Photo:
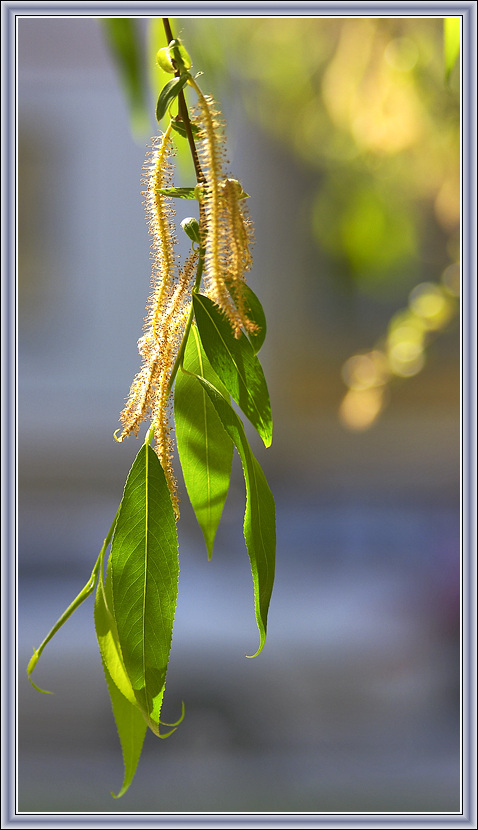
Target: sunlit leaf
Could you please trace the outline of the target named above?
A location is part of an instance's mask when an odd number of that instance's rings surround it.
[[[270,446],[272,439],[272,418],[268,390],[262,367],[248,339],[244,336],[235,338],[229,323],[220,310],[209,298],[199,294],[193,294],[194,310],[199,331],[204,350],[213,368],[224,384],[230,394],[260,434],[266,446]]]
[[[172,125],[172,129],[180,135],[185,138],[187,137],[186,129],[182,121],[173,118]],[[190,122],[191,130],[192,134],[194,138],[198,138],[200,134],[199,128],[192,122]]]
[[[186,199],[196,199],[195,191],[195,187],[169,187],[167,188],[158,188],[157,192],[163,195],[175,198]]]
[[[244,534],[249,556],[254,586],[255,614],[260,636],[260,644],[255,656],[262,650],[266,637],[268,610],[274,581],[276,540],[275,509],[274,499],[263,472],[250,447],[241,421],[227,400],[204,378],[198,378],[214,406],[223,426],[233,441],[240,455],[243,468],[247,494],[246,509],[244,519]]]
[[[258,298],[247,283],[242,283],[240,288],[243,308],[248,319],[257,325],[257,329],[254,333],[249,333],[248,336],[254,351],[257,354],[263,345],[267,331],[266,317],[262,305]],[[237,307],[237,295],[238,287],[234,282],[227,287]]]
[[[128,789],[134,777],[141,753],[147,728],[146,722],[140,710],[125,698],[112,680],[105,666],[103,666],[113,712],[121,744],[124,764],[124,780],[120,791],[116,794],[112,793],[115,798],[120,798]]]
[[[445,67],[446,79],[448,80],[452,70],[458,58],[460,51],[461,25],[461,18],[457,17],[448,17],[444,19],[444,39]]]
[[[32,681],[31,676],[44,649],[47,644],[75,611],[91,594],[94,590],[104,553],[109,543],[108,537],[105,541],[88,581],[76,597],[63,613],[46,636],[41,644],[34,652],[27,666],[27,675],[33,687],[39,692],[47,694],[53,694],[50,691],[41,689]]]
[[[112,612],[111,579],[111,570],[109,566],[105,582],[101,571],[95,599],[95,624],[106,680],[123,755],[124,765],[124,780],[121,790],[115,797],[119,798],[127,791],[133,779],[140,756],[147,728],[146,721],[136,702],[135,696],[125,670],[119,645],[115,622]]]
[[[102,567],[96,593],[94,615],[97,638],[104,667],[120,692],[129,702],[137,707],[135,695],[124,665],[113,609],[113,603],[111,579],[111,567],[109,562],[108,566],[106,580],[103,579]]]
[[[197,329],[193,325],[188,339],[183,364],[187,372],[179,371],[175,385],[174,404],[177,445],[186,488],[198,522],[204,535],[209,558],[212,554],[214,539],[229,488],[233,451],[233,443],[223,427],[214,407],[205,391],[189,372],[205,377],[227,397],[227,391],[213,370],[202,348]]]
[[[186,84],[190,76],[187,72],[180,76],[181,77],[174,78],[168,82],[162,90],[157,101],[156,114],[156,118],[158,122],[164,117],[169,107],[181,91]]]
[[[158,457],[146,443],[140,450],[129,473],[119,511],[112,543],[110,559],[111,564],[113,611],[124,665],[137,702],[148,724],[154,733],[159,736],[159,720],[171,644],[173,624],[177,598],[179,568],[178,559],[178,547],[174,512],[166,479]]]

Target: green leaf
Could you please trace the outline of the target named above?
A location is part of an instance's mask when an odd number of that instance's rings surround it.
[[[147,728],[145,720],[140,710],[123,696],[112,679],[105,665],[103,664],[104,671],[112,705],[113,712],[121,744],[124,764],[124,779],[121,789],[118,794],[111,793],[116,798],[120,798],[128,789],[134,777],[141,753]]]
[[[116,64],[123,89],[129,108],[133,132],[140,135],[148,130],[150,123],[149,119],[148,90],[142,58],[144,51],[142,44],[137,20],[133,18],[103,18],[102,24],[105,37]]]
[[[169,187],[167,188],[158,188],[157,192],[169,197],[184,199],[196,199],[195,191],[195,187]]]
[[[247,497],[244,521],[244,535],[249,555],[254,586],[255,615],[260,637],[259,649],[253,656],[257,656],[263,648],[266,638],[268,610],[274,582],[276,538],[275,513],[274,499],[263,472],[248,443],[242,422],[228,402],[205,378],[197,377],[211,400],[224,428],[232,439],[240,455],[244,473]]]
[[[126,673],[116,630],[116,625],[112,611],[111,578],[111,569],[108,565],[106,581],[103,580],[103,564],[102,566],[95,599],[95,624],[106,680],[124,759],[124,780],[120,792],[113,797],[119,798],[127,791],[133,779],[139,760],[147,728],[145,719],[136,702],[133,690]]]
[[[445,70],[446,80],[449,80],[452,70],[458,58],[460,51],[461,23],[461,18],[457,17],[448,17],[444,19],[444,42],[445,64]]]
[[[136,699],[149,727],[159,736],[160,713],[171,644],[173,624],[177,598],[179,567],[175,516],[166,479],[158,458],[149,445],[145,444],[139,451],[128,476],[115,527],[110,556],[111,566],[113,613],[125,669]]]
[[[228,392],[260,434],[266,447],[270,446],[272,439],[272,419],[268,389],[261,365],[248,339],[244,336],[235,338],[229,323],[220,310],[210,299],[202,295],[193,293],[193,301],[195,316],[204,350],[214,370],[224,384]]]
[[[31,675],[46,645],[80,605],[91,595],[95,587],[100,567],[104,554],[110,540],[114,525],[114,522],[106,539],[87,583],[57,621],[38,648],[34,652],[27,667],[27,675],[33,687],[39,692],[47,694],[53,694],[50,691],[41,689],[31,679]]]
[[[265,339],[267,331],[266,317],[262,306],[258,298],[247,283],[241,283],[240,287],[242,302],[246,315],[249,320],[257,325],[257,332],[247,334],[253,349],[256,354],[260,351]],[[229,292],[234,301],[237,308],[238,306],[237,295],[239,290],[236,283],[231,283],[228,287]]]
[[[109,676],[123,696],[137,708],[136,698],[130,681],[126,671],[123,658],[113,611],[113,603],[111,577],[111,567],[109,561],[108,566],[106,580],[103,579],[102,566],[95,599],[95,607],[94,611],[96,632],[103,664]]]
[[[163,118],[171,104],[181,91],[191,76],[187,72],[178,77],[174,78],[168,82],[162,90],[159,96],[156,109],[156,116],[158,123]]]
[[[174,405],[177,446],[187,492],[205,540],[209,559],[212,555],[214,539],[228,492],[233,454],[233,443],[223,427],[214,407],[205,391],[190,373],[204,377],[210,381],[227,397],[227,391],[213,370],[203,350],[196,327],[192,326],[186,347],[183,361],[184,371],[179,371],[175,382]]]
[[[187,134],[186,129],[183,122],[177,119],[172,119],[172,129],[184,138],[187,138]],[[199,138],[200,134],[200,130],[197,125],[190,121],[191,131],[194,138]]]

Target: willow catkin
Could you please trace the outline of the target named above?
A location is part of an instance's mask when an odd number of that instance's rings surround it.
[[[244,194],[238,181],[225,176],[225,138],[224,125],[214,100],[210,97],[199,94],[196,112],[196,123],[200,130],[198,152],[205,180],[202,201],[204,213],[203,233],[205,241],[205,259],[204,280],[206,293],[221,309],[229,321],[236,337],[239,337],[243,328],[250,332],[256,327],[247,317],[241,289],[245,281],[245,271],[249,269],[252,263],[250,248],[252,240],[252,224],[245,214],[241,204]],[[230,286],[235,299],[231,297]]]
[[[170,160],[172,153],[171,124],[162,137],[154,137],[152,148],[143,167],[145,206],[149,230],[152,238],[151,249],[152,272],[151,279],[151,289],[144,325],[145,333],[138,343],[139,352],[142,357],[142,365],[131,386],[129,395],[120,418],[123,428],[118,440],[122,440],[131,433],[137,435],[142,422],[150,416],[154,426],[155,448],[166,476],[174,505],[177,510],[176,484],[172,468],[172,446],[168,413],[169,383],[175,360],[181,343],[188,314],[194,270],[198,254],[194,253],[189,256],[182,271],[178,275],[178,258],[175,252],[176,239],[172,219],[174,215],[169,199],[159,191],[169,186],[172,178]]]

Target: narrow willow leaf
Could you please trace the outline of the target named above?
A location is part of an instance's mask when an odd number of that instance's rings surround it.
[[[104,553],[109,543],[109,537],[107,537],[90,576],[89,580],[74,600],[70,604],[57,621],[38,648],[34,652],[27,667],[27,675],[33,687],[39,692],[47,694],[53,694],[51,691],[40,689],[31,679],[31,675],[46,645],[80,605],[89,597],[94,590]]]
[[[168,187],[166,188],[158,188],[157,192],[163,195],[176,198],[185,199],[196,199],[195,191],[195,187]]]
[[[124,780],[120,792],[113,797],[119,798],[127,791],[133,779],[139,760],[147,728],[145,719],[136,702],[133,690],[126,673],[117,637],[116,626],[111,608],[111,570],[108,566],[106,581],[103,580],[103,566],[102,566],[95,599],[95,624],[106,680],[123,755],[124,765]]]
[[[445,63],[445,77],[448,82],[453,68],[458,58],[460,51],[461,25],[461,17],[448,17],[444,19],[444,41]]]
[[[141,754],[147,727],[145,720],[140,710],[126,699],[117,688],[104,664],[103,665],[107,685],[109,692],[114,716],[122,749],[124,768],[124,779],[121,789],[118,794],[110,793],[116,798],[120,798],[128,789],[134,777]]]
[[[187,133],[184,124],[181,120],[173,119],[172,124],[172,129],[184,138],[187,138]],[[200,131],[196,124],[190,121],[191,131],[194,138],[199,138],[200,134]]]
[[[214,407],[205,391],[191,374],[204,376],[228,398],[227,391],[213,370],[203,350],[196,327],[192,326],[185,350],[183,365],[185,370],[178,373],[175,384],[174,405],[177,446],[187,492],[205,540],[209,559],[212,555],[214,539],[228,492],[233,454],[233,443],[223,427]]]
[[[174,78],[168,82],[162,90],[157,101],[156,114],[156,118],[158,122],[163,118],[171,104],[181,91],[191,76],[187,72],[178,77]]]
[[[267,331],[266,317],[262,306],[258,298],[247,283],[241,283],[241,289],[242,303],[246,315],[249,320],[257,325],[257,331],[247,334],[256,355],[263,345]],[[234,282],[228,285],[228,290],[238,308],[237,297],[237,286]]]
[[[198,379],[210,398],[223,425],[233,441],[239,453],[243,467],[247,496],[246,509],[244,519],[244,535],[249,555],[254,586],[255,614],[260,636],[260,647],[253,656],[257,656],[263,648],[266,637],[268,610],[274,581],[276,540],[275,509],[274,499],[263,472],[252,451],[247,440],[242,422],[228,402],[206,379],[199,377]]]
[[[226,387],[228,392],[257,430],[263,440],[266,447],[270,446],[272,439],[272,419],[268,389],[261,365],[248,339],[244,336],[235,338],[229,323],[220,310],[208,297],[193,293],[193,305],[200,336],[204,350],[214,370]]]
[[[109,562],[108,566],[106,580],[103,579],[102,566],[95,599],[95,607],[94,611],[96,632],[101,655],[105,670],[118,689],[127,700],[137,708],[136,698],[130,681],[125,668],[113,611],[113,603],[111,577],[111,568]]]
[[[179,569],[176,524],[168,486],[159,459],[149,445],[145,444],[139,451],[128,476],[116,523],[110,555],[111,567],[113,610],[123,662],[137,702],[150,728],[159,737],[160,713],[169,658],[177,597]]]

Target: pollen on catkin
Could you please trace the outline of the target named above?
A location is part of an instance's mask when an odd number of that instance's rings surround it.
[[[171,219],[174,215],[169,198],[157,191],[170,185],[172,178],[170,159],[172,154],[171,131],[170,125],[163,136],[153,138],[152,151],[148,154],[143,169],[144,201],[150,235],[152,239],[151,248],[152,273],[151,278],[151,290],[144,324],[145,332],[138,342],[138,348],[143,361],[140,370],[134,378],[126,404],[120,417],[124,429],[117,440],[121,441],[131,433],[137,435],[143,421],[150,418],[154,426],[155,449],[165,473],[174,507],[177,515],[176,483],[171,462],[173,452],[169,419],[170,377],[182,339],[189,311],[190,297],[198,255],[195,251],[188,257],[182,271],[178,273],[178,257],[175,252],[176,237]]]
[[[242,289],[245,280],[245,272],[251,267],[252,257],[250,252],[253,236],[252,225],[241,204],[244,194],[238,181],[225,176],[225,139],[224,124],[212,97],[199,94],[195,121],[200,130],[198,152],[205,180],[202,200],[204,221],[201,229],[205,239],[205,263],[204,276],[205,292],[221,309],[229,321],[236,337],[240,336],[242,329],[250,332],[256,329],[256,325],[247,318]]]

